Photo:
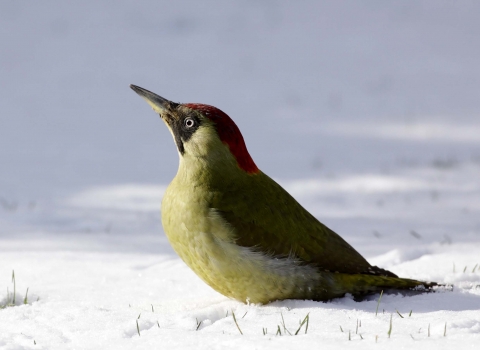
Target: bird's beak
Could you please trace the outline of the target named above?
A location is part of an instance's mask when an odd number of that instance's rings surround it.
[[[149,105],[153,108],[153,110],[161,116],[167,112],[171,112],[178,104],[170,101],[154,93],[135,85],[131,84],[130,87],[133,90],[140,96],[146,100]]]

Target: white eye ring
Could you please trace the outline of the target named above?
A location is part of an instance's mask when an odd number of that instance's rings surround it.
[[[184,121],[184,125],[188,128],[192,128],[195,124],[195,121],[191,118],[186,118]]]

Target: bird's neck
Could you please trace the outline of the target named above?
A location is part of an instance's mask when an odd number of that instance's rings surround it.
[[[250,174],[240,168],[236,160],[228,150],[221,150],[209,152],[207,156],[194,156],[187,154],[180,156],[179,168],[176,176],[177,180],[192,186],[205,186],[212,189],[233,186],[240,181],[241,182],[246,178],[256,175]]]

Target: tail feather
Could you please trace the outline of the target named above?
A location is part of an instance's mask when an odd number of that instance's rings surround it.
[[[389,290],[389,291],[402,290],[409,290],[421,292],[426,292],[433,291],[434,287],[441,286],[435,282],[427,282],[410,279],[395,277],[378,276],[362,274],[336,274],[335,277],[336,281],[336,285],[343,289],[338,291],[342,294],[350,293],[354,295],[362,295]]]

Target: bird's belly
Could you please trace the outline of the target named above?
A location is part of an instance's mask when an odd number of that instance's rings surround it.
[[[175,251],[190,268],[209,285],[217,291],[227,296],[243,302],[264,303],[274,300],[292,298],[313,298],[320,285],[322,278],[316,270],[309,266],[300,265],[294,260],[290,258],[279,259],[257,252],[250,248],[238,246],[234,240],[232,230],[219,216],[205,205],[192,201],[190,195],[188,203],[177,196],[169,198],[167,193],[162,204],[162,221],[166,235]]]

